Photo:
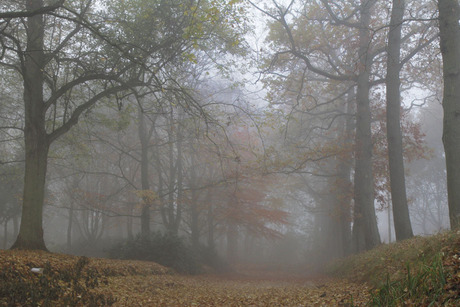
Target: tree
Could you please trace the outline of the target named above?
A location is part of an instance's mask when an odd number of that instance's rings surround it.
[[[123,92],[132,94],[138,86],[147,86],[152,91],[162,91],[161,70],[166,64],[183,56],[182,60],[193,59],[193,49],[213,28],[200,26],[211,20],[215,23],[227,23],[220,17],[225,14],[232,18],[232,1],[217,4],[207,3],[197,6],[192,3],[184,5],[181,1],[137,2],[113,4],[124,6],[119,12],[124,13],[134,9],[138,13],[135,20],[109,14],[116,12],[107,2],[107,10],[100,10],[98,14],[88,14],[98,9],[92,1],[83,0],[62,5],[62,0],[56,6],[46,7],[43,0],[24,0],[24,11],[19,10],[19,15],[14,12],[2,12],[2,64],[4,68],[16,70],[23,79],[25,119],[24,124],[25,156],[25,173],[23,203],[23,212],[19,234],[13,248],[26,249],[46,249],[42,226],[43,205],[48,153],[53,142],[66,133],[76,124],[83,113],[91,108],[99,101]],[[138,27],[151,33],[140,42],[135,35]],[[130,28],[131,32],[116,32],[120,25]],[[25,17],[25,22],[5,18],[16,16]],[[225,36],[237,39],[235,34]]]
[[[355,251],[360,251],[370,249],[380,243],[380,238],[377,226],[374,207],[374,192],[373,185],[374,180],[372,164],[372,154],[371,119],[371,113],[369,95],[371,85],[370,80],[372,61],[373,57],[369,45],[372,39],[369,28],[372,9],[376,1],[372,0],[362,0],[359,9],[360,14],[359,27],[358,75],[357,82],[356,102],[357,106],[356,119],[355,157],[356,163],[354,177],[354,198],[355,202],[354,213],[354,221],[352,233],[352,243]]]
[[[443,107],[444,112],[443,133],[442,137],[444,146],[446,161],[449,216],[452,230],[460,228],[460,121],[460,27],[459,23],[460,13],[460,6],[457,0],[438,0],[440,40],[440,44],[443,61],[443,76],[444,80]]]
[[[359,251],[372,248],[377,245],[380,241],[374,207],[374,198],[372,164],[372,151],[370,95],[370,90],[375,80],[372,70],[374,60],[382,51],[374,41],[376,37],[371,35],[371,19],[375,5],[378,1],[373,0],[350,4],[352,12],[350,16],[344,16],[344,2],[336,6],[337,12],[331,7],[329,1],[323,0],[319,6],[323,11],[322,17],[311,17],[308,11],[311,6],[305,5],[305,14],[301,14],[289,24],[286,17],[292,8],[293,1],[285,8],[275,3],[277,16],[267,11],[263,12],[274,19],[274,24],[280,25],[273,30],[275,35],[284,32],[285,39],[278,38],[285,50],[276,49],[274,59],[270,64],[272,68],[276,61],[286,61],[286,56],[291,55],[294,61],[300,60],[304,65],[304,71],[313,73],[315,79],[342,82],[346,88],[356,86],[356,114],[354,192],[354,221],[352,235],[354,250]],[[313,28],[326,34],[330,34],[332,38],[313,38],[310,44],[305,44],[302,40],[309,24],[314,24]],[[300,88],[303,90],[304,78],[308,75],[304,72]],[[332,99],[317,105],[327,104],[337,99]],[[323,44],[330,44],[329,48],[320,48]],[[324,18],[331,21],[324,24]],[[337,97],[343,97],[346,91]]]
[[[407,201],[404,170],[403,151],[402,136],[400,118],[401,101],[400,94],[400,63],[401,35],[405,4],[405,0],[393,0],[392,9],[388,35],[386,88],[387,122],[388,157],[389,161],[389,172],[394,223],[395,231],[397,240],[401,240],[411,238],[413,234],[409,216]]]
[[[402,240],[412,237],[413,233],[409,216],[407,201],[405,182],[405,173],[403,153],[403,135],[401,129],[401,79],[400,75],[404,65],[414,56],[432,43],[439,36],[435,33],[429,36],[415,46],[410,46],[410,37],[415,34],[402,36],[403,25],[408,22],[404,22],[404,17],[406,4],[406,0],[393,0],[388,33],[387,53],[386,95],[386,106],[388,154],[389,166],[389,172],[395,231],[397,240]],[[409,41],[408,46],[403,49],[408,53],[405,58],[401,59],[402,44],[406,41]],[[428,29],[428,26],[422,24],[421,29],[425,28]]]

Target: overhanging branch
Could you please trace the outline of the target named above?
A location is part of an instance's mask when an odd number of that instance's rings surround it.
[[[36,15],[43,14],[53,11],[63,6],[65,0],[58,0],[57,2],[51,5],[42,7],[38,9],[30,11],[2,12],[0,12],[0,18],[3,19],[20,18],[31,17]]]

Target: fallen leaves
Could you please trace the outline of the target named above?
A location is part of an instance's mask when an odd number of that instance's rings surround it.
[[[306,279],[302,281],[284,279],[264,281],[256,279],[252,280],[245,278],[240,279],[220,276],[196,276],[163,275],[159,276],[127,276],[122,278],[116,277],[109,280],[109,287],[115,290],[118,300],[115,306],[332,306],[341,305],[345,306],[365,304],[369,298],[369,289],[366,285],[351,283],[343,280],[323,278],[315,281],[324,285],[320,288],[314,286],[310,280]]]
[[[369,290],[367,286],[362,284],[349,282],[341,279],[317,278],[313,279],[271,275],[270,278],[253,278],[246,276],[221,276],[213,275],[185,276],[173,274],[166,268],[152,262],[113,260],[90,258],[87,267],[101,275],[106,282],[98,284],[94,291],[106,295],[111,295],[116,301],[113,306],[338,306],[364,305],[369,300]],[[37,275],[31,272],[31,268],[41,268],[47,263],[56,273],[73,268],[79,257],[41,252],[17,251],[0,251],[0,270],[8,266],[15,272],[19,272],[26,278],[36,278]]]
[[[77,261],[79,257],[65,254],[50,253],[42,251],[5,250],[0,252],[0,268],[9,263],[15,263],[18,269],[27,271],[33,268],[38,268],[43,267],[48,261],[54,270],[62,271],[71,268]],[[113,276],[142,275],[152,275],[171,274],[171,270],[154,262],[150,262],[130,260],[112,260],[101,258],[90,258],[89,267],[108,277]]]

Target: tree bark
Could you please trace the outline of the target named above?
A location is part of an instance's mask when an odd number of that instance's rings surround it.
[[[443,61],[443,71],[444,85],[443,108],[444,112],[443,133],[442,139],[443,141],[446,159],[448,201],[450,223],[452,229],[458,229],[460,226],[460,125],[460,28],[459,24],[460,8],[458,0],[438,0],[439,18],[440,44]]]
[[[356,125],[355,148],[354,200],[355,202],[354,209],[353,240],[354,250],[357,252],[370,249],[379,244],[380,240],[374,206],[374,182],[372,166],[372,152],[373,148],[371,130],[371,115],[369,95],[370,87],[370,71],[372,63],[372,58],[369,51],[370,41],[371,40],[369,27],[370,21],[370,11],[375,1],[362,0],[360,9],[361,15],[361,26],[359,30],[359,43],[360,41],[358,67],[359,71],[357,89],[357,104]]]
[[[69,215],[67,231],[67,251],[70,253],[72,250],[72,235],[73,227],[74,209],[74,202],[72,201],[70,202]]]
[[[195,160],[196,162],[195,156],[196,154],[192,146],[191,159],[191,163],[192,167],[190,171],[190,177],[191,199],[190,207],[191,229],[191,237],[192,247],[198,251],[199,246],[200,232],[199,222],[200,212],[198,208],[198,195],[196,188],[197,178]]]
[[[6,249],[7,248],[8,236],[8,219],[5,218],[4,223],[4,234],[3,249]]]
[[[35,249],[46,250],[43,234],[42,222],[45,184],[49,143],[45,128],[45,111],[43,97],[44,67],[45,63],[44,48],[44,15],[34,15],[26,20],[27,32],[27,46],[23,70],[24,88],[25,123],[24,129],[25,147],[25,172],[22,217],[18,236],[12,248],[19,249]],[[32,11],[40,9],[43,5],[43,0],[27,0],[25,9]]]
[[[405,0],[393,0],[393,5],[392,9],[388,39],[386,89],[387,108],[386,108],[388,153],[391,194],[395,232],[397,241],[403,240],[413,237],[413,233],[410,220],[406,193],[403,152],[402,137],[400,118],[401,101],[400,96],[400,59],[401,35],[405,4]]]
[[[145,121],[145,116],[143,112],[139,106],[138,109],[139,124],[138,131],[141,147],[141,188],[144,192],[150,189],[149,176],[149,170],[148,149],[149,137],[146,130]],[[149,197],[145,196],[144,195],[141,216],[141,238],[144,240],[148,240],[150,235],[150,202]]]
[[[339,227],[340,231],[337,235],[341,238],[339,247],[341,251],[340,257],[345,257],[351,253],[351,239],[352,235],[351,230],[351,223],[352,219],[351,214],[352,190],[351,173],[352,163],[350,162],[351,158],[351,153],[348,161],[344,159],[338,161],[337,171],[338,179],[337,177],[338,192],[336,198],[340,215]],[[349,148],[353,141],[352,139],[353,125],[351,117],[348,117],[343,124],[344,131],[340,137],[342,139],[341,144],[344,148]],[[353,110],[353,104],[355,97],[355,93],[351,89],[347,95],[346,114],[352,114]]]
[[[180,125],[178,125],[177,130],[177,159],[176,163],[177,173],[177,193],[176,206],[174,222],[174,234],[177,234],[182,220],[182,216],[183,194],[183,180],[184,176],[183,167],[183,161],[182,134]],[[182,115],[179,119],[179,123],[182,119]]]
[[[214,249],[215,247],[214,234],[214,229],[215,227],[214,222],[214,218],[213,205],[211,200],[208,204],[207,215],[207,229],[208,233],[207,238],[207,244],[210,249]]]
[[[238,230],[236,225],[231,221],[229,221],[227,225],[227,259],[232,263],[236,263],[238,256],[237,258],[238,252]]]

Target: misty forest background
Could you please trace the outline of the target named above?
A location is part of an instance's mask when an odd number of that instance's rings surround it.
[[[108,250],[123,242],[147,242],[160,233],[179,237],[194,250],[203,248],[215,251],[228,261],[288,266],[307,263],[315,265],[393,241],[434,233],[457,226],[460,211],[448,197],[446,165],[443,143],[443,57],[451,50],[444,40],[442,24],[442,3],[452,5],[458,27],[458,1],[410,0],[269,1],[221,0],[124,0],[116,1],[94,0],[3,0],[0,5],[0,242],[2,248],[40,249],[81,255],[106,256]]]

